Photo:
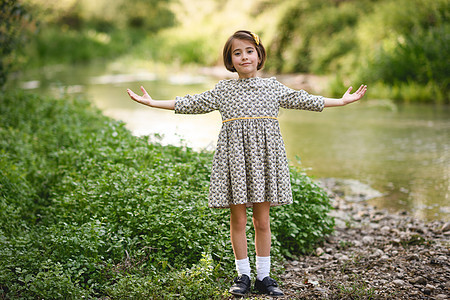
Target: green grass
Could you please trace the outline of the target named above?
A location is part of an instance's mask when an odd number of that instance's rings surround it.
[[[70,299],[132,296],[136,298],[173,299],[221,299],[234,275],[234,262],[228,227],[229,210],[207,209],[207,199],[212,152],[195,152],[187,147],[164,146],[149,142],[149,137],[134,137],[123,124],[106,117],[84,100],[73,98],[54,99],[21,92],[0,94],[0,250],[0,298],[65,298]],[[282,254],[288,256],[297,255],[310,250],[332,230],[334,223],[326,214],[331,208],[325,193],[300,171],[292,169],[292,180],[295,205],[272,209],[274,269],[281,269]],[[254,239],[250,230],[249,240]]]

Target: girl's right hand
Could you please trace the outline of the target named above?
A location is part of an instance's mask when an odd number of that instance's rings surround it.
[[[143,96],[139,96],[129,89],[127,89],[128,95],[129,93],[130,98],[137,102],[148,106],[152,106],[153,99],[152,99],[144,88],[145,87],[141,86],[141,91],[143,92]]]

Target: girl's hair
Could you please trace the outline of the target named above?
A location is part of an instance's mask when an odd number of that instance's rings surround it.
[[[232,43],[234,39],[244,40],[249,41],[253,43],[258,54],[260,61],[257,66],[257,70],[263,68],[266,58],[266,53],[265,49],[257,35],[249,31],[245,30],[241,30],[235,32],[227,41],[224,46],[223,51],[223,59],[226,69],[232,72],[237,72],[233,65],[232,60]]]

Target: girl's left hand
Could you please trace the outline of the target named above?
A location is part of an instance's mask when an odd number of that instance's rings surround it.
[[[141,91],[143,92],[143,96],[139,96],[129,89],[127,89],[127,93],[129,94],[130,98],[139,103],[149,106],[151,106],[153,100],[144,88],[145,87],[141,86]]]
[[[367,90],[367,85],[361,85],[358,89],[357,91],[352,94],[349,92],[351,92],[353,88],[350,86],[343,96],[342,99],[344,105],[360,100],[365,94]]]

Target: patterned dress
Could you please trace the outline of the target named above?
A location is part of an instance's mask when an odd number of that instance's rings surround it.
[[[190,114],[200,114],[219,109],[223,123],[218,139],[217,145],[213,160],[209,196],[209,207],[218,208],[228,208],[232,204],[245,204],[250,207],[255,203],[259,203],[267,201],[273,206],[293,203],[287,157],[277,118],[280,108],[322,111],[324,107],[323,97],[311,95],[302,90],[293,90],[280,83],[274,78],[256,78],[221,80],[213,89],[197,95],[188,95],[176,98],[175,107],[175,113]]]

